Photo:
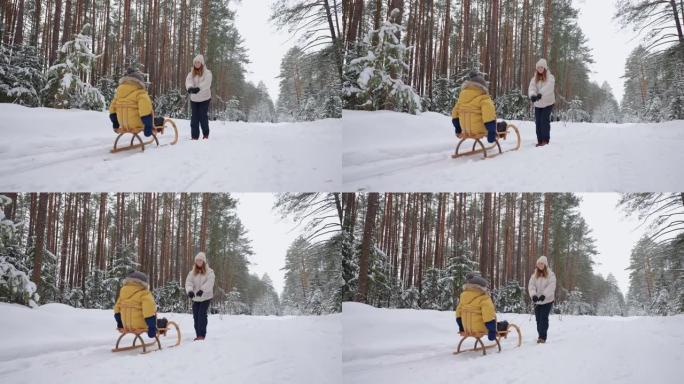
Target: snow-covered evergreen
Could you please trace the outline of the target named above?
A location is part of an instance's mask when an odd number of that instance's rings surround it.
[[[0,195],[0,301],[15,303],[32,306],[36,306],[40,298],[37,291],[36,284],[29,279],[30,270],[26,265],[28,258],[20,249],[18,237],[16,233],[16,223],[6,218],[5,217],[4,209],[5,205],[11,204],[11,200],[4,195]]]
[[[280,299],[282,308],[283,314],[325,314],[339,312],[341,303],[339,294],[341,285],[339,274],[341,261],[340,254],[340,242],[337,236],[323,242],[313,244],[302,237],[298,237],[287,250],[285,266],[285,285]]]
[[[405,28],[394,21],[399,16],[399,9],[394,9],[391,14],[390,19],[383,22],[379,29],[371,31],[363,38],[363,55],[350,61],[346,70],[346,77],[350,80],[343,89],[343,93],[347,100],[347,107],[351,109],[380,110],[390,110],[414,114],[422,110],[422,104],[420,96],[408,85],[403,82],[403,74],[409,67],[406,61],[409,49],[400,40],[399,36],[405,32]]]
[[[44,86],[45,82],[45,75],[43,71],[43,60],[35,47],[23,45],[17,46],[7,45],[0,42],[0,103],[6,102],[15,103],[32,107],[40,106],[41,101],[40,92]]]
[[[90,35],[91,26],[86,24],[73,40],[68,41],[59,49],[60,59],[48,69],[46,85],[42,92],[44,101],[44,105],[52,108],[65,109],[75,108],[89,110],[103,110],[105,106],[105,99],[101,92],[90,84],[91,70],[98,56],[93,52],[91,47],[92,39]]]

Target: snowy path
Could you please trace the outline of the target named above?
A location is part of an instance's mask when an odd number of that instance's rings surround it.
[[[507,320],[521,326],[524,344],[519,348],[504,344],[501,353],[492,352],[485,356],[471,352],[453,356],[459,339],[453,312],[376,309],[356,303],[343,303],[343,369],[345,382],[360,384],[369,383],[482,383],[573,383],[674,383],[681,377],[681,367],[684,362],[684,315],[668,317],[632,317],[628,318],[577,316],[551,317],[548,344],[536,344],[536,322],[529,315],[511,314],[498,314],[499,320]]]
[[[0,383],[34,383],[68,384],[77,383],[158,383],[162,384],[187,383],[341,383],[341,328],[340,315],[317,317],[290,317],[210,316],[207,338],[204,342],[193,342],[194,334],[192,316],[185,314],[165,314],[166,317],[179,323],[183,337],[181,346],[144,355],[134,351],[115,353],[110,352],[118,336],[113,327],[114,321],[111,311],[74,309],[60,304],[49,304],[34,310],[16,305],[0,303]]]
[[[31,109],[12,104],[0,104],[0,189],[15,191],[161,191],[223,192],[334,191],[341,187],[341,119],[331,119],[308,123],[286,123],[274,124],[210,122],[211,136],[209,141],[190,142],[190,129],[188,120],[176,120],[181,135],[177,145],[113,154],[109,152],[115,138],[106,112],[100,112],[39,108]]]
[[[684,120],[657,124],[625,124],[553,123],[551,146],[535,149],[536,138],[534,122],[515,122],[521,131],[522,149],[484,161],[480,154],[455,160],[450,158],[457,143],[449,117],[434,113],[426,113],[416,116],[384,111],[376,112],[344,111],[343,154],[343,191],[431,192],[440,191],[480,192],[484,191],[519,192],[618,191],[619,192],[684,190],[684,179],[679,165],[684,158]]]

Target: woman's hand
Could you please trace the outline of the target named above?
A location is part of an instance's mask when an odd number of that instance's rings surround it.
[[[539,301],[543,302],[545,300],[545,296],[543,295],[542,294],[539,298]]]
[[[193,299],[195,295],[194,292],[190,291],[189,293],[188,291],[188,297],[191,299]]]
[[[535,302],[535,303],[539,301],[539,297],[536,295],[535,294],[532,298],[533,302]]]
[[[200,297],[202,296],[203,292],[204,291],[200,290],[197,292],[197,296]]]

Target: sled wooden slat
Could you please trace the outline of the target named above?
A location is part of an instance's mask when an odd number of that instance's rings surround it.
[[[115,347],[111,352],[121,352],[133,350],[140,348],[142,348],[142,353],[145,354],[154,351],[147,349],[156,345],[158,347],[154,350],[162,350],[162,346],[160,338],[167,336],[169,330],[175,330],[176,334],[175,344],[169,346],[165,346],[165,348],[172,348],[181,344],[181,333],[177,324],[172,321],[168,321],[166,327],[158,329],[154,340],[147,343],[145,343],[141,335],[146,334],[147,330],[145,329],[126,329],[120,330],[121,334],[117,340]],[[120,344],[123,338],[128,335],[133,335],[133,341],[131,345],[127,347],[120,347]]]
[[[521,143],[521,139],[519,130],[514,124],[507,124],[505,132],[497,132],[497,136],[494,143],[490,146],[486,146],[483,141],[487,135],[475,130],[471,123],[473,120],[474,115],[482,114],[479,108],[465,107],[459,107],[459,121],[461,122],[462,132],[461,136],[454,153],[451,157],[455,159],[466,156],[483,153],[485,159],[494,157],[504,153],[500,144],[500,140],[506,140],[511,132],[515,133],[516,140],[515,147],[504,152],[507,152],[519,150]],[[470,151],[460,152],[461,147],[467,140],[474,140],[473,146]],[[492,155],[487,152],[497,148],[499,152]]]

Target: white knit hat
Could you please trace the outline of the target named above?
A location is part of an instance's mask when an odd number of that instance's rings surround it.
[[[546,59],[541,58],[536,64],[536,68],[542,67],[543,68],[548,70],[548,65]]]
[[[548,260],[546,256],[541,256],[537,259],[537,263],[542,262],[547,268],[549,267]]]
[[[204,58],[202,54],[198,54],[193,60],[193,64],[194,63],[198,61],[204,66],[205,64]]]
[[[197,260],[202,260],[206,265],[207,261],[207,258],[205,253],[203,252],[199,252],[195,257],[195,262],[197,262]]]

